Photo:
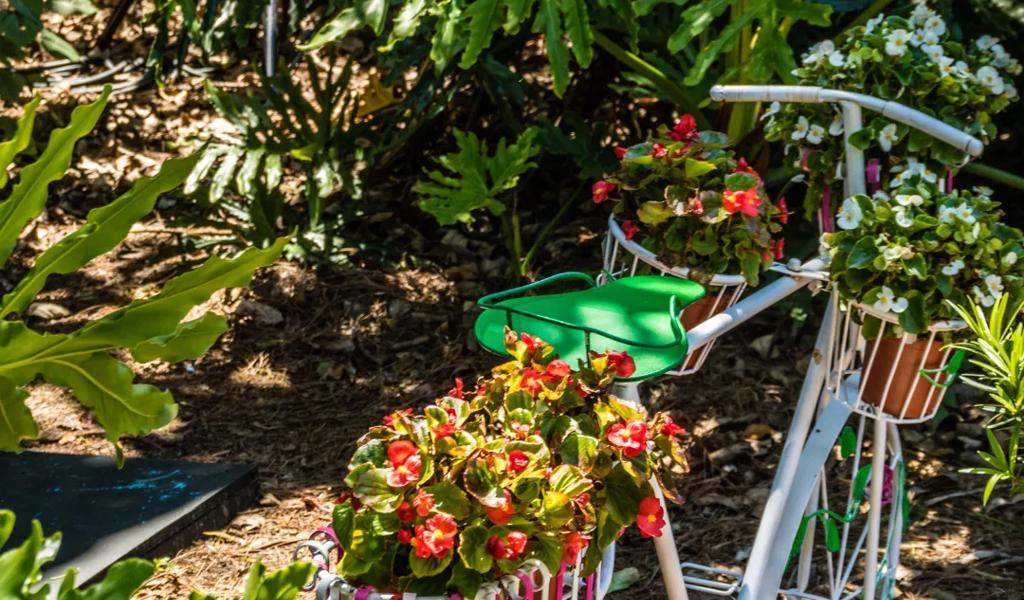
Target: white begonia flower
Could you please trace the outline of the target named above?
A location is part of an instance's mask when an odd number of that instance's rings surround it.
[[[956,259],[945,266],[941,270],[942,274],[949,276],[955,276],[961,272],[965,265],[963,261],[959,259]]]
[[[999,68],[1003,68],[1009,65],[1011,58],[1002,45],[998,43],[992,46],[991,51],[993,55],[993,65]]]
[[[828,129],[828,133],[833,136],[837,136],[842,135],[844,131],[844,127],[841,115],[836,114],[830,124]]]
[[[872,196],[872,198],[876,203],[882,201],[889,202],[891,199],[890,195],[881,190],[878,190]]]
[[[899,259],[902,255],[902,248],[898,246],[888,246],[882,251],[883,258],[888,261],[893,261]]]
[[[897,127],[895,123],[891,123],[887,125],[880,131],[878,140],[882,150],[887,152],[891,150],[893,144],[897,139]]]
[[[918,194],[900,194],[895,197],[897,203],[903,206],[920,206],[925,202],[922,196]]]
[[[907,209],[902,206],[898,206],[893,209],[895,221],[900,227],[907,228],[913,226],[913,218],[907,213]]]
[[[994,193],[993,189],[987,186],[973,186],[972,189],[978,195],[986,197],[986,199]]]
[[[830,54],[835,51],[834,43],[830,40],[825,40],[814,45],[808,49],[808,53],[803,56],[802,61],[805,64],[817,65],[828,58]]]
[[[971,235],[969,240],[966,240],[970,243],[972,243],[977,240],[980,234],[980,223],[976,222],[972,228]]]
[[[820,143],[823,139],[826,131],[822,126],[815,124],[810,126],[806,138],[809,143],[816,145]]]
[[[847,198],[843,202],[837,215],[836,223],[841,228],[845,230],[850,230],[858,227],[863,217],[863,214],[857,202],[851,198]]]
[[[939,219],[941,223],[949,224],[953,224],[958,214],[957,208],[952,206],[942,206],[939,210]]]
[[[979,83],[990,90],[993,94],[998,95],[1004,93],[1005,85],[997,70],[994,67],[986,65],[978,70],[976,75]]]
[[[919,47],[923,45],[927,44],[926,37],[926,33],[923,29],[919,29],[912,32],[909,44],[914,47]]]
[[[897,298],[891,288],[883,286],[873,306],[876,311],[883,313],[889,312],[900,313],[907,309],[908,301],[901,297]]]
[[[832,51],[828,56],[828,62],[831,66],[836,67],[842,67],[845,63],[845,57],[841,52],[837,51]]]
[[[798,140],[806,138],[810,129],[810,125],[806,117],[800,116],[791,135],[791,139]]]
[[[911,35],[904,29],[896,29],[886,37],[886,42],[885,51],[888,55],[896,57],[902,56],[906,53],[908,45],[911,39]]]
[[[865,26],[865,34],[869,34],[873,32],[883,21],[885,17],[885,14],[880,14],[875,17],[868,20]]]
[[[938,15],[934,13],[927,18],[922,22],[922,27],[929,32],[939,36],[943,35],[946,31],[946,22]]]
[[[1001,261],[1003,265],[1008,267],[1015,265],[1019,258],[1016,252],[1011,251],[1002,257]]]
[[[991,274],[984,277],[983,282],[986,288],[988,294],[992,295],[993,297],[998,298],[1003,292],[1003,283],[1001,277],[995,274]]]
[[[1005,71],[1011,75],[1019,75],[1024,71],[1024,67],[1016,58],[1011,58],[1009,64],[1005,67]]]
[[[1005,84],[1004,89],[1006,95],[1008,99],[1014,99],[1018,97],[1018,91],[1016,87],[1012,84]]]
[[[937,44],[927,45],[921,47],[931,61],[937,63],[941,63],[941,61],[944,57],[944,50],[942,46]]]
[[[975,224],[976,220],[972,208],[965,203],[962,203],[955,208],[957,218],[967,224]]]
[[[973,286],[971,289],[972,294],[974,295],[976,300],[985,307],[991,307],[994,303],[995,299],[984,292],[977,286]]]
[[[954,65],[954,61],[951,57],[942,56],[938,62],[939,70],[942,75],[947,76],[953,76],[956,72]]]
[[[925,180],[932,183],[936,183],[938,179],[938,175],[922,163],[921,168],[918,174]]]
[[[922,25],[931,17],[936,14],[923,2],[918,4],[917,3],[910,16],[910,21],[917,25]]]
[[[781,109],[781,103],[778,101],[773,101],[765,111],[761,118],[763,120],[767,118],[773,118]]]
[[[989,35],[983,35],[976,40],[976,44],[977,48],[983,51],[987,51],[994,45],[999,41],[997,39]]]

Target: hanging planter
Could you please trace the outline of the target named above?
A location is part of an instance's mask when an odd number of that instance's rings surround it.
[[[648,141],[625,148],[615,148],[621,164],[617,172],[592,185],[594,203],[610,202],[609,237],[605,247],[604,266],[607,277],[619,277],[637,274],[638,269],[697,281],[709,289],[704,299],[687,307],[681,316],[685,328],[691,329],[736,303],[747,286],[757,286],[761,273],[783,256],[783,239],[775,238],[789,218],[784,199],[774,205],[766,194],[760,174],[727,148],[728,140],[724,134],[711,131],[697,132],[693,118],[685,114],[671,130],[662,125]],[[693,351],[675,374],[690,374],[701,367],[710,349],[710,343]]]
[[[546,590],[560,590],[571,572],[574,589],[605,590],[611,573],[602,567],[602,554],[625,528],[635,523],[643,535],[657,538],[667,526],[665,509],[651,482],[657,482],[667,498],[678,501],[672,483],[686,471],[678,436],[685,432],[664,413],[652,414],[608,394],[614,379],[630,377],[637,367],[625,352],[595,353],[577,370],[555,356],[553,347],[534,337],[506,330],[505,351],[513,358],[468,389],[457,379],[454,389],[418,414],[408,409],[391,414],[359,439],[344,482],[348,489],[335,507],[331,527],[320,531],[325,538],[305,543],[321,570],[314,585],[323,599],[350,597],[362,600],[421,597],[518,599],[531,597],[546,600]],[[332,551],[337,557],[335,575],[331,574]]]
[[[898,422],[920,422],[936,415],[945,389],[951,384],[962,358],[947,348],[966,324],[955,319],[954,305],[965,305],[967,294],[988,307],[1005,292],[1015,296],[1024,288],[1024,277],[1018,257],[1023,251],[1021,231],[1001,223],[998,205],[985,194],[964,191],[942,192],[937,184],[922,176],[913,176],[892,194],[858,195],[845,200],[839,210],[836,232],[822,236],[831,257],[830,275],[847,312],[838,322],[832,357],[832,391],[863,414],[883,414]]]

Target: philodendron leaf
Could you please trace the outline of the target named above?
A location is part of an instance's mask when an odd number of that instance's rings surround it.
[[[107,439],[116,444],[122,435],[141,435],[166,424],[177,414],[177,408],[170,393],[148,385],[133,383],[135,373],[127,365],[104,353],[97,353],[83,357],[65,357],[43,363],[40,370],[46,380],[52,384],[70,388],[78,400],[84,405],[92,409],[99,423],[105,428]]]
[[[229,329],[226,319],[219,314],[208,312],[198,319],[181,323],[172,334],[152,338],[132,348],[133,359],[143,363],[159,360],[170,363],[199,358]]]
[[[73,272],[94,258],[112,249],[120,243],[137,220],[151,211],[160,195],[176,188],[194,167],[199,158],[198,154],[166,161],[156,175],[139,179],[128,192],[110,203],[90,211],[84,225],[44,252],[36,261],[33,267],[12,292],[4,296],[0,304],[0,318],[24,311],[43,287],[49,275]]]
[[[560,0],[539,0],[539,5],[532,31],[544,34],[544,42],[551,70],[554,91],[558,97],[562,97],[567,89],[569,77],[569,55],[563,37],[562,21],[558,4]]]
[[[462,56],[459,66],[463,69],[467,69],[475,63],[481,52],[489,46],[495,31],[502,25],[504,19],[501,14],[501,8],[504,3],[500,0],[478,0],[468,6],[465,14],[470,18],[469,27],[469,40]]]
[[[27,439],[34,439],[38,434],[38,428],[28,408],[24,403],[27,393],[23,390],[14,386],[12,382],[4,377],[0,377],[0,451],[21,452],[20,441]],[[0,546],[4,545],[0,539]]]
[[[0,266],[5,262],[16,245],[19,235],[26,224],[40,214],[45,205],[48,185],[63,176],[69,165],[76,141],[89,133],[94,127],[106,105],[110,90],[108,85],[95,102],[74,108],[69,126],[53,130],[46,148],[38,160],[23,168],[18,182],[7,199],[0,203]]]
[[[0,188],[6,185],[8,180],[7,169],[16,156],[25,150],[31,142],[36,110],[40,103],[42,97],[37,95],[25,107],[22,115],[17,122],[14,135],[8,140],[0,144]]]
[[[316,570],[315,566],[307,562],[295,562],[267,576],[263,565],[258,562],[252,566],[247,581],[243,600],[294,600]]]

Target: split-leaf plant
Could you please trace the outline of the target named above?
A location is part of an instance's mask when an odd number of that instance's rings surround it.
[[[49,583],[41,583],[41,573],[44,566],[55,559],[61,543],[61,533],[45,535],[39,522],[33,520],[30,533],[21,544],[0,554],[0,598],[7,600],[44,600],[48,598],[58,600],[129,600],[158,569],[158,564],[152,561],[134,558],[119,561],[109,567],[101,581],[80,590],[75,584],[77,570],[73,567],[66,571],[55,593],[51,592]],[[315,571],[315,566],[305,562],[296,562],[268,575],[264,566],[257,562],[251,568],[246,583],[242,600],[294,600]],[[11,536],[15,521],[15,514],[7,510],[0,510],[0,548],[4,548]],[[192,591],[189,600],[217,600],[214,596]]]
[[[51,275],[71,273],[118,245],[136,221],[151,211],[159,196],[178,187],[199,159],[196,155],[166,161],[155,175],[139,179],[131,189],[113,201],[91,211],[83,225],[40,254],[16,286],[0,299],[0,450],[19,452],[21,441],[38,436],[38,427],[24,401],[28,393],[24,387],[39,377],[54,385],[69,388],[76,398],[92,411],[121,458],[118,440],[124,435],[141,435],[168,423],[178,411],[170,393],[149,385],[134,383],[134,373],[128,365],[111,354],[124,348],[138,361],[194,359],[203,354],[228,327],[223,316],[208,312],[196,319],[184,321],[191,309],[209,299],[217,289],[247,286],[255,270],[273,262],[283,249],[283,239],[263,249],[249,249],[230,259],[212,257],[197,268],[168,280],[157,294],[137,300],[101,318],[89,321],[70,333],[38,333],[17,317],[24,314]],[[47,145],[35,161],[23,167],[5,199],[0,202],[0,264],[4,264],[15,249],[21,232],[45,209],[49,184],[63,177],[70,164],[75,143],[93,129],[107,104],[109,86],[97,100],[74,109],[68,126],[52,131]],[[13,139],[0,145],[0,171],[5,171],[16,154],[28,146],[37,99],[28,105]]]
[[[324,223],[325,203],[332,194],[343,193],[352,198],[360,197],[360,184],[354,164],[364,157],[366,143],[359,117],[371,109],[351,88],[352,60],[340,66],[337,53],[332,51],[322,64],[307,56],[294,72],[282,66],[275,75],[261,75],[261,87],[244,95],[221,90],[208,80],[205,87],[217,113],[232,125],[232,133],[214,133],[184,186],[185,193],[207,200],[221,223],[231,225],[238,236],[261,246],[295,227],[304,231],[288,254],[321,254],[329,259],[334,253],[332,232]],[[301,90],[308,85],[310,98]]]

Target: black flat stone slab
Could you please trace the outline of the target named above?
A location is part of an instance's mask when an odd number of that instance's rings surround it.
[[[188,544],[204,531],[224,527],[239,510],[254,504],[258,497],[258,485],[253,467],[234,464],[211,464],[130,458],[119,471],[112,458],[104,457],[25,452],[19,455],[0,453],[0,508],[13,510],[18,518],[8,546],[20,545],[29,532],[32,518],[40,521],[46,534],[61,531],[63,536],[58,556],[44,571],[44,578],[59,578],[72,565],[80,571],[77,580],[80,584],[97,579],[111,564],[124,557],[150,557],[169,556]]]

